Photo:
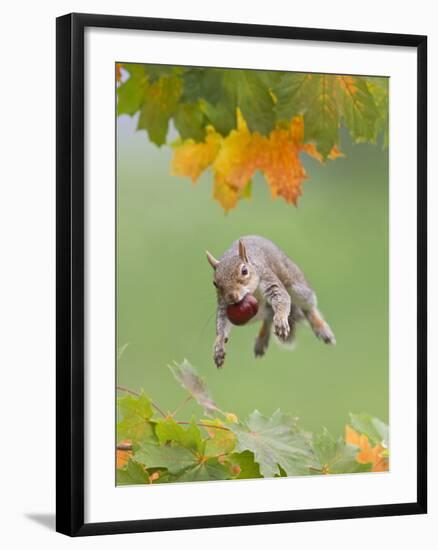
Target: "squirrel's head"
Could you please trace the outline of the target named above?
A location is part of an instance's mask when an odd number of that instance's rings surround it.
[[[227,305],[240,302],[246,295],[255,291],[259,283],[259,278],[255,268],[250,262],[248,258],[243,240],[239,240],[238,254],[230,256],[226,256],[219,261],[212,254],[207,251],[206,253],[208,261],[214,270],[213,283],[221,297]]]

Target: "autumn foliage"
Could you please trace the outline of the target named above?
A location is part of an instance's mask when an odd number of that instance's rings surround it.
[[[147,131],[151,141],[160,146],[166,143],[171,121],[180,137],[173,142],[174,154],[171,171],[173,175],[188,177],[194,182],[209,168],[213,174],[213,196],[226,211],[234,208],[239,200],[250,197],[252,177],[259,170],[264,176],[273,198],[280,197],[289,203],[296,205],[302,192],[302,185],[308,176],[302,162],[302,154],[310,155],[323,163],[343,155],[340,150],[340,127],[345,126],[355,142],[376,142],[381,134],[386,145],[388,138],[388,80],[380,77],[368,77],[230,69],[213,69],[131,64],[117,64],[116,71],[118,86],[118,114],[138,115],[138,129]]]
[[[118,399],[117,448],[116,452],[117,484],[123,485],[197,481],[266,478],[274,477],[387,471],[389,467],[388,428],[382,421],[367,414],[351,414],[349,423],[345,429],[345,437],[335,438],[325,429],[315,435],[307,432],[300,427],[297,418],[277,410],[270,416],[265,416],[255,409],[245,421],[232,413],[222,411],[212,398],[208,388],[193,366],[186,361],[169,367],[174,376],[189,395],[174,412],[166,412],[143,393],[122,395]],[[189,420],[178,420],[184,405],[189,399],[193,399],[204,409],[201,418],[193,417]]]

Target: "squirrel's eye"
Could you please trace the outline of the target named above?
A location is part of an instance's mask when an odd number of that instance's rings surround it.
[[[248,268],[245,266],[243,266],[241,270],[241,274],[244,276],[247,276],[248,274]]]

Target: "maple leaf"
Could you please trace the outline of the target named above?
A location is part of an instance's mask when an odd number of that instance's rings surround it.
[[[121,446],[126,445],[127,449],[126,450],[124,449],[118,448],[116,452],[116,464],[117,468],[122,468],[126,466],[129,460],[129,459],[132,455],[132,450],[129,449],[128,446],[130,446],[132,442],[128,439],[119,442],[120,447]]]
[[[264,148],[266,141],[260,134],[250,132],[240,110],[237,110],[237,129],[232,131],[227,137],[223,139],[222,143],[213,165],[213,169],[216,180],[221,185],[226,184],[239,190],[244,188],[255,172],[259,168],[264,152]]]
[[[258,463],[255,461],[253,452],[247,450],[239,453],[234,453],[229,456],[228,460],[231,465],[231,472],[237,474],[236,479],[253,479],[262,477]],[[236,465],[238,468],[237,470]]]
[[[196,182],[202,172],[210,166],[216,157],[220,147],[222,138],[211,126],[207,128],[207,134],[204,143],[196,143],[193,139],[186,140],[183,144],[175,146],[174,154],[171,166],[171,175],[186,176],[191,178],[192,182]]]
[[[389,437],[389,433],[388,426],[379,419],[365,413],[355,414],[350,413],[350,425],[357,431],[368,436],[368,437],[373,444],[378,444],[383,443],[385,447],[388,445]]]
[[[312,445],[319,467],[320,473],[327,474],[352,473],[370,471],[371,467],[368,463],[363,464],[357,462],[356,457],[358,450],[357,446],[348,442],[344,442],[342,437],[336,439],[324,428],[321,434],[313,436]]]
[[[187,428],[185,428],[179,424],[171,417],[157,421],[155,430],[159,443],[164,444],[169,442],[178,444],[186,448],[199,452],[203,452],[205,446],[201,436],[200,430],[193,419],[192,420]]]
[[[148,468],[166,468],[172,476],[172,481],[199,481],[227,479],[230,473],[228,468],[219,462],[217,458],[210,458],[196,453],[183,447],[177,446],[163,446],[151,443],[145,443],[135,454],[135,460],[139,462]]]
[[[133,115],[141,109],[145,99],[145,94],[148,83],[144,65],[138,64],[124,64],[123,68],[127,70],[128,74],[128,79],[117,88],[117,104],[118,114],[120,115],[124,114]]]
[[[116,63],[115,69],[116,75],[116,82],[120,82],[121,78],[121,65],[120,63]]]
[[[371,471],[376,472],[387,471],[389,468],[388,462],[385,456],[386,449],[380,444],[378,444],[373,447],[371,445],[368,436],[360,434],[348,425],[345,428],[345,440],[346,442],[359,448],[359,451],[356,456],[356,460],[361,464],[371,464],[372,466]]]
[[[137,128],[147,130],[150,140],[157,145],[161,145],[166,142],[169,120],[176,110],[181,95],[182,87],[182,82],[179,77],[172,75],[170,76],[163,76],[153,84],[148,82],[145,87],[143,105],[141,109]]]
[[[205,117],[203,112],[198,103],[179,103],[173,116],[173,120],[176,128],[180,136],[183,140],[188,139],[194,140],[196,143],[204,140],[207,131]]]
[[[245,118],[251,131],[260,133],[266,135],[274,128],[275,122],[275,114],[273,110],[274,101],[270,93],[269,87],[261,75],[264,73],[257,71],[236,69],[232,71],[228,70],[223,72],[223,86],[226,93],[230,96],[234,109],[238,108]]]
[[[288,202],[296,205],[302,192],[302,183],[307,178],[307,174],[301,162],[300,153],[305,152],[323,162],[323,157],[317,150],[314,144],[304,144],[304,124],[302,115],[294,117],[286,127],[274,129],[267,138],[256,132],[250,132],[241,111],[237,109],[237,128],[231,131],[227,137],[223,138],[210,126],[205,143],[199,143],[189,140],[176,147],[172,164],[172,173],[176,175],[189,176],[194,182],[208,166],[212,165],[214,176],[213,196],[223,207],[226,212],[235,207],[239,199],[251,196],[251,178],[258,169],[264,174],[273,198],[282,197]],[[335,144],[329,154],[329,158],[335,158],[343,155]]]
[[[259,465],[261,474],[265,477],[273,477],[281,474],[280,466],[287,475],[304,475],[309,474],[309,467],[315,464],[313,454],[305,436],[296,429],[295,419],[282,413],[279,409],[269,418],[262,415],[256,410],[250,416],[245,425],[240,424],[230,425],[237,437],[236,452],[251,451],[254,455],[254,459]]]
[[[143,484],[147,484],[151,482],[150,477],[144,466],[130,459],[123,468],[117,465],[117,485],[128,485]]]
[[[151,419],[153,411],[150,400],[142,393],[138,397],[131,395],[127,395],[117,399],[118,411],[117,438],[119,442],[127,439],[131,441],[135,447],[139,440],[147,438],[154,437],[153,423]]]
[[[339,135],[341,126],[347,127],[353,140],[374,142],[382,132],[386,145],[388,140],[388,79],[380,77],[257,71],[251,70],[163,66],[159,65],[123,64],[130,76],[118,86],[118,112],[132,115],[139,111],[138,128],[147,130],[150,139],[157,145],[165,144],[169,123],[171,119],[182,141],[174,150],[171,170],[173,175],[188,176],[194,182],[207,168],[212,167],[214,177],[213,196],[227,212],[235,207],[239,200],[250,197],[252,176],[258,171],[263,173],[274,198],[281,197],[291,204],[297,204],[307,175],[300,158],[300,153],[306,153],[321,162],[343,156],[339,148]]]
[[[315,142],[318,151],[324,159],[328,157],[334,148],[339,142],[339,129],[343,120],[355,141],[375,141],[376,127],[380,115],[373,96],[368,88],[366,79],[362,77],[343,75],[285,73],[273,89],[277,99],[275,109],[280,120],[288,120],[293,116],[300,114],[304,115],[305,135],[305,142]]]
[[[206,440],[204,454],[209,457],[222,455],[231,453],[234,449],[236,444],[236,437],[232,430],[226,429],[223,422],[219,419],[213,420],[206,420],[202,422],[207,425],[203,427],[211,438]]]
[[[307,177],[306,171],[302,165],[299,156],[299,148],[297,144],[293,139],[289,130],[278,129],[271,132],[267,145],[267,149],[261,165],[261,168],[264,173],[270,188],[273,199],[280,195],[288,202],[296,205],[299,197],[302,193],[301,184]]]
[[[378,110],[373,97],[368,88],[366,81],[360,77],[354,77],[346,75],[338,75],[336,78],[337,88],[335,91],[335,98],[339,103],[339,108],[346,125],[349,129],[351,135],[355,141],[375,141],[376,124],[379,114]]]

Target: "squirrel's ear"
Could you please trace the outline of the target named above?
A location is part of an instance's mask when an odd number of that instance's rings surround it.
[[[248,257],[247,256],[246,249],[244,243],[242,239],[240,239],[239,242],[239,256],[243,262],[249,263]]]
[[[215,269],[216,269],[219,263],[219,262],[210,252],[206,251],[206,254],[208,261],[214,270]]]

